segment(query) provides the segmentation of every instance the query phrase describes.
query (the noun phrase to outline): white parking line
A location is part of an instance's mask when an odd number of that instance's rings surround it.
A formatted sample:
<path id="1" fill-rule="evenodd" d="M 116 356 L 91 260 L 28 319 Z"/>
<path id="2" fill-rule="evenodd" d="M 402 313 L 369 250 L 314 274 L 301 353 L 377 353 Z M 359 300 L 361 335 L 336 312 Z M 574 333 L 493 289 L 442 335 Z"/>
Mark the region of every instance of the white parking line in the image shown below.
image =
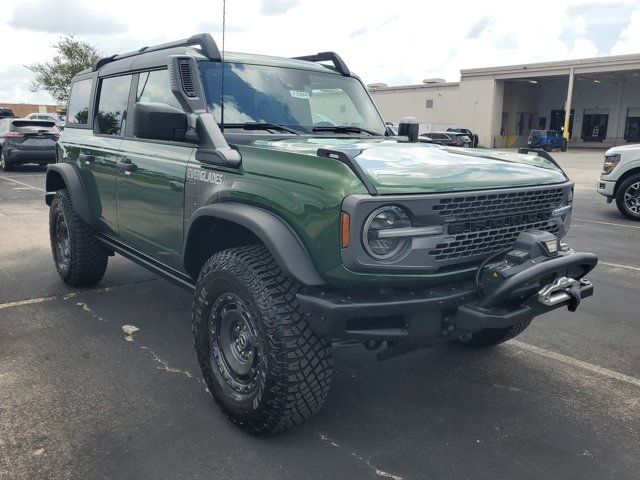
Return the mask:
<path id="1" fill-rule="evenodd" d="M 640 387 L 640 379 L 630 376 L 577 359 L 533 345 L 516 340 L 511 340 L 509 343 L 529 352 L 534 353 L 547 358 L 598 374 L 605 377 L 616 380 L 638 387 Z"/>
<path id="2" fill-rule="evenodd" d="M 640 267 L 629 266 L 625 265 L 616 264 L 602 261 L 599 261 L 598 264 L 607 266 L 615 268 L 620 268 L 627 269 L 635 271 L 640 271 Z"/>
<path id="3" fill-rule="evenodd" d="M 4 176 L 0 176 L 0 179 L 3 179 L 17 184 L 22 185 L 29 188 L 29 189 L 33 189 L 41 191 L 47 193 L 44 189 L 27 184 L 10 178 Z"/>
<path id="4" fill-rule="evenodd" d="M 13 307 L 27 305 L 36 304 L 54 300 L 60 297 L 56 297 L 50 296 L 52 297 L 42 297 L 24 300 L 16 301 L 12 302 L 0 303 L 0 309 L 10 308 Z"/>
<path id="5" fill-rule="evenodd" d="M 576 221 L 603 225 L 616 226 L 629 228 L 640 229 L 640 226 L 623 224 L 608 222 L 606 222 L 591 220 L 575 218 L 572 220 Z"/>

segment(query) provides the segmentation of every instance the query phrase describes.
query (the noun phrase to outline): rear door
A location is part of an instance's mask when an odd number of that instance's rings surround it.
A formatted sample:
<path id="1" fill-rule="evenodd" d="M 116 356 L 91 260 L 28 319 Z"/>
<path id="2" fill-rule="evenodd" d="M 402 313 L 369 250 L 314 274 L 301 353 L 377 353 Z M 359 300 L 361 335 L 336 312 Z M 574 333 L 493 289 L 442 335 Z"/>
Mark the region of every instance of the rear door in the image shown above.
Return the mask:
<path id="1" fill-rule="evenodd" d="M 185 180 L 188 161 L 195 151 L 194 145 L 188 143 L 141 139 L 133 137 L 133 124 L 130 122 L 121 149 L 126 152 L 123 161 L 127 167 L 118 171 L 117 190 L 118 212 L 118 221 L 121 237 L 132 247 L 177 270 L 182 270 L 181 254 L 182 250 L 184 222 L 184 196 Z M 130 109 L 137 102 L 167 104 L 177 108 L 181 108 L 171 91 L 167 69 L 139 73 L 134 81 L 135 93 L 131 98 Z"/>

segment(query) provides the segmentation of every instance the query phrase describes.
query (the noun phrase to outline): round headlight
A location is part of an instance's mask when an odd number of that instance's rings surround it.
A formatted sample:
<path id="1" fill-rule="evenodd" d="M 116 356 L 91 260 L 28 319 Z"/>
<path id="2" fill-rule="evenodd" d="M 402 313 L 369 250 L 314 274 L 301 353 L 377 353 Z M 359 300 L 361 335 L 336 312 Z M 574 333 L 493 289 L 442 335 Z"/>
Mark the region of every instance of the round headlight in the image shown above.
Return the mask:
<path id="1" fill-rule="evenodd" d="M 402 254 L 410 243 L 411 239 L 407 237 L 399 236 L 395 236 L 388 230 L 411 227 L 411 222 L 405 211 L 398 207 L 394 206 L 386 206 L 378 209 L 371 213 L 365 223 L 363 231 L 363 241 L 365 249 L 370 256 L 377 260 L 388 260 L 393 259 Z"/>

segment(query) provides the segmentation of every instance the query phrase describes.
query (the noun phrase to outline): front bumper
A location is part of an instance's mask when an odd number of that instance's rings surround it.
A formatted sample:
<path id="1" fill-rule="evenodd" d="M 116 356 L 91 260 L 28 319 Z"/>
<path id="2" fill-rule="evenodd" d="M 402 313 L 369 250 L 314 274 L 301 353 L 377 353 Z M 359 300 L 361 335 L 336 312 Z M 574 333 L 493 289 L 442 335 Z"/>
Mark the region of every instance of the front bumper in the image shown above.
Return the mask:
<path id="1" fill-rule="evenodd" d="M 580 297 L 585 298 L 593 294 L 593 285 L 583 277 L 597 265 L 597 257 L 589 253 L 574 253 L 570 252 L 537 264 L 512 277 L 482 299 L 478 296 L 473 280 L 434 288 L 357 292 L 348 294 L 342 291 L 333 292 L 299 293 L 297 298 L 309 324 L 318 336 L 333 339 L 387 340 L 430 339 L 476 331 L 486 328 L 504 328 L 567 305 L 572 301 L 568 298 L 549 305 L 538 300 L 538 291 L 553 280 L 567 276 L 579 281 Z"/>
<path id="2" fill-rule="evenodd" d="M 598 193 L 605 196 L 610 198 L 614 196 L 616 182 L 614 181 L 599 179 L 596 185 Z"/>

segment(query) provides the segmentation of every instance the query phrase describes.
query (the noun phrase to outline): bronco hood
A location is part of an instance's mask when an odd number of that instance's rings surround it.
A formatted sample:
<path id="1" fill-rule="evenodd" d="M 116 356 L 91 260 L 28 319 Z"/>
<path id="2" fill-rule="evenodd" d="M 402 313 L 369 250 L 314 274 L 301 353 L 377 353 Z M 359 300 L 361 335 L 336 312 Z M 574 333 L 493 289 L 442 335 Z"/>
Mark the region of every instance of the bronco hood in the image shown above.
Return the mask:
<path id="1" fill-rule="evenodd" d="M 560 169 L 551 162 L 541 157 L 493 150 L 444 147 L 422 143 L 401 143 L 394 140 L 364 139 L 307 138 L 280 140 L 257 140 L 252 146 L 310 155 L 316 155 L 319 148 L 343 153 L 360 166 L 380 194 L 425 193 L 512 187 L 551 184 L 565 182 L 567 178 Z"/>

